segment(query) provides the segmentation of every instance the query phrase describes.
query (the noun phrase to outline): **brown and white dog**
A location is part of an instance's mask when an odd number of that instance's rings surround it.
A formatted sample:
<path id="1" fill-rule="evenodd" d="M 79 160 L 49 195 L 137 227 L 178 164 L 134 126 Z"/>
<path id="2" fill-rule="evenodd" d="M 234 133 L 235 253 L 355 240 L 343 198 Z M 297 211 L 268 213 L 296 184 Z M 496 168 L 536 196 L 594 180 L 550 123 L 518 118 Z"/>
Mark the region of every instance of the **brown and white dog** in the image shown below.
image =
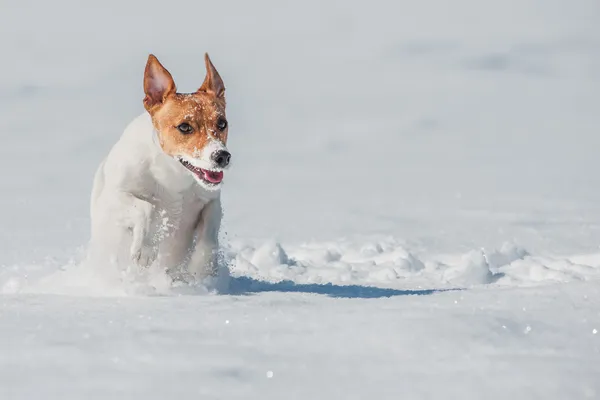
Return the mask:
<path id="1" fill-rule="evenodd" d="M 144 75 L 144 106 L 146 111 L 127 126 L 119 141 L 113 147 L 96 172 L 91 199 L 91 248 L 96 256 L 124 267 L 133 263 L 143 267 L 156 263 L 171 273 L 198 281 L 217 274 L 217 260 L 218 235 L 222 215 L 220 193 L 224 172 L 229 166 L 231 155 L 226 148 L 228 127 L 225 111 L 225 87 L 219 74 L 206 53 L 205 60 L 207 72 L 204 82 L 196 92 L 187 94 L 177 93 L 173 78 L 153 54 L 149 56 Z"/>

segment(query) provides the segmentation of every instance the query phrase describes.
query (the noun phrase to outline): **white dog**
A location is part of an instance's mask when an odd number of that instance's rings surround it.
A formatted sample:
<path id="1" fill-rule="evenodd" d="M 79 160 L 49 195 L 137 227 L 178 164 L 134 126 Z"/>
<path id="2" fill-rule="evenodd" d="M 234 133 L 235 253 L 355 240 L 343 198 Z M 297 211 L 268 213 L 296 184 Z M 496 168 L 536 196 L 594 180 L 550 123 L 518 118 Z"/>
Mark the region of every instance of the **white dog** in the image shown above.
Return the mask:
<path id="1" fill-rule="evenodd" d="M 155 262 L 172 274 L 198 281 L 217 274 L 217 259 L 218 235 L 222 215 L 220 193 L 224 170 L 228 168 L 231 156 L 226 147 L 228 128 L 225 112 L 224 83 L 206 53 L 205 58 L 207 74 L 203 84 L 195 93 L 185 94 L 177 93 L 172 76 L 153 55 L 149 56 L 144 75 L 144 105 L 146 112 L 131 122 L 96 172 L 91 199 L 91 246 L 96 256 L 123 266 L 133 263 L 145 268 Z"/>

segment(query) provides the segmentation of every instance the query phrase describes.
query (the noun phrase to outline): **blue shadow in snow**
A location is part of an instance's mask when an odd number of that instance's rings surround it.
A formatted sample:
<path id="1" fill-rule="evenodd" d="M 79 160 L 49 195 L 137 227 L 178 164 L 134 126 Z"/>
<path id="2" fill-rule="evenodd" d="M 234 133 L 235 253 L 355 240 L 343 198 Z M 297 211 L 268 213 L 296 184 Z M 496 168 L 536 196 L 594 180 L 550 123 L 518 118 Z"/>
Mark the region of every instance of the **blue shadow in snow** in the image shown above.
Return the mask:
<path id="1" fill-rule="evenodd" d="M 247 277 L 232 277 L 229 284 L 229 289 L 226 294 L 233 295 L 245 295 L 266 292 L 305 293 L 325 295 L 334 298 L 351 298 L 366 299 L 413 295 L 426 295 L 462 289 L 436 289 L 414 290 L 401 290 L 354 285 L 314 284 L 298 284 L 291 281 L 284 281 L 273 283 L 257 280 Z"/>

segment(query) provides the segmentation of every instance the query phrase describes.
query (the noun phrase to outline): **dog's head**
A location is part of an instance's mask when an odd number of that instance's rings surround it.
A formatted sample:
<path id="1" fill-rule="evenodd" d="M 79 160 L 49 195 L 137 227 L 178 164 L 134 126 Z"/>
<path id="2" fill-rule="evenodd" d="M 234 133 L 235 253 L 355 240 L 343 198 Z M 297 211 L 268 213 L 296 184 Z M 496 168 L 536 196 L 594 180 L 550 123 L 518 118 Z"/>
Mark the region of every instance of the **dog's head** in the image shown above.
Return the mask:
<path id="1" fill-rule="evenodd" d="M 177 93 L 175 84 L 171 75 L 162 65 L 154 55 L 149 56 L 144 74 L 145 108 L 151 116 L 154 127 L 158 134 L 158 141 L 163 151 L 168 155 L 178 160 L 182 167 L 192 174 L 197 182 L 207 190 L 219 190 L 223 179 L 223 172 L 229 165 L 231 156 L 226 147 L 228 127 L 225 111 L 225 89 L 222 79 L 206 53 L 205 60 L 207 73 L 204 82 L 196 92 L 187 94 Z"/>

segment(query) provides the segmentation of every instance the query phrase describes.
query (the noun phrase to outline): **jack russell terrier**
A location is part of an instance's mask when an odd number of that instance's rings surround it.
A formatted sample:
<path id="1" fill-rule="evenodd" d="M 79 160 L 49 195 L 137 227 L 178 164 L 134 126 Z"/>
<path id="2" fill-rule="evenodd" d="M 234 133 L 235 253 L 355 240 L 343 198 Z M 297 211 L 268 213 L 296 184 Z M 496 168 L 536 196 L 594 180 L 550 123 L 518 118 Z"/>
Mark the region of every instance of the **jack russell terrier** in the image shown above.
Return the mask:
<path id="1" fill-rule="evenodd" d="M 95 175 L 91 199 L 91 250 L 104 260 L 126 267 L 135 264 L 141 267 L 148 267 L 154 263 L 165 269 L 171 276 L 187 281 L 198 282 L 221 273 L 217 260 L 218 238 L 222 214 L 220 195 L 224 172 L 230 164 L 231 155 L 227 149 L 228 125 L 225 112 L 225 88 L 222 80 L 207 54 L 205 54 L 206 74 L 204 82 L 196 92 L 187 94 L 178 93 L 173 78 L 154 55 L 150 55 L 146 64 L 143 83 L 145 94 L 143 102 L 146 111 L 127 126 L 121 137 L 100 165 Z"/>

